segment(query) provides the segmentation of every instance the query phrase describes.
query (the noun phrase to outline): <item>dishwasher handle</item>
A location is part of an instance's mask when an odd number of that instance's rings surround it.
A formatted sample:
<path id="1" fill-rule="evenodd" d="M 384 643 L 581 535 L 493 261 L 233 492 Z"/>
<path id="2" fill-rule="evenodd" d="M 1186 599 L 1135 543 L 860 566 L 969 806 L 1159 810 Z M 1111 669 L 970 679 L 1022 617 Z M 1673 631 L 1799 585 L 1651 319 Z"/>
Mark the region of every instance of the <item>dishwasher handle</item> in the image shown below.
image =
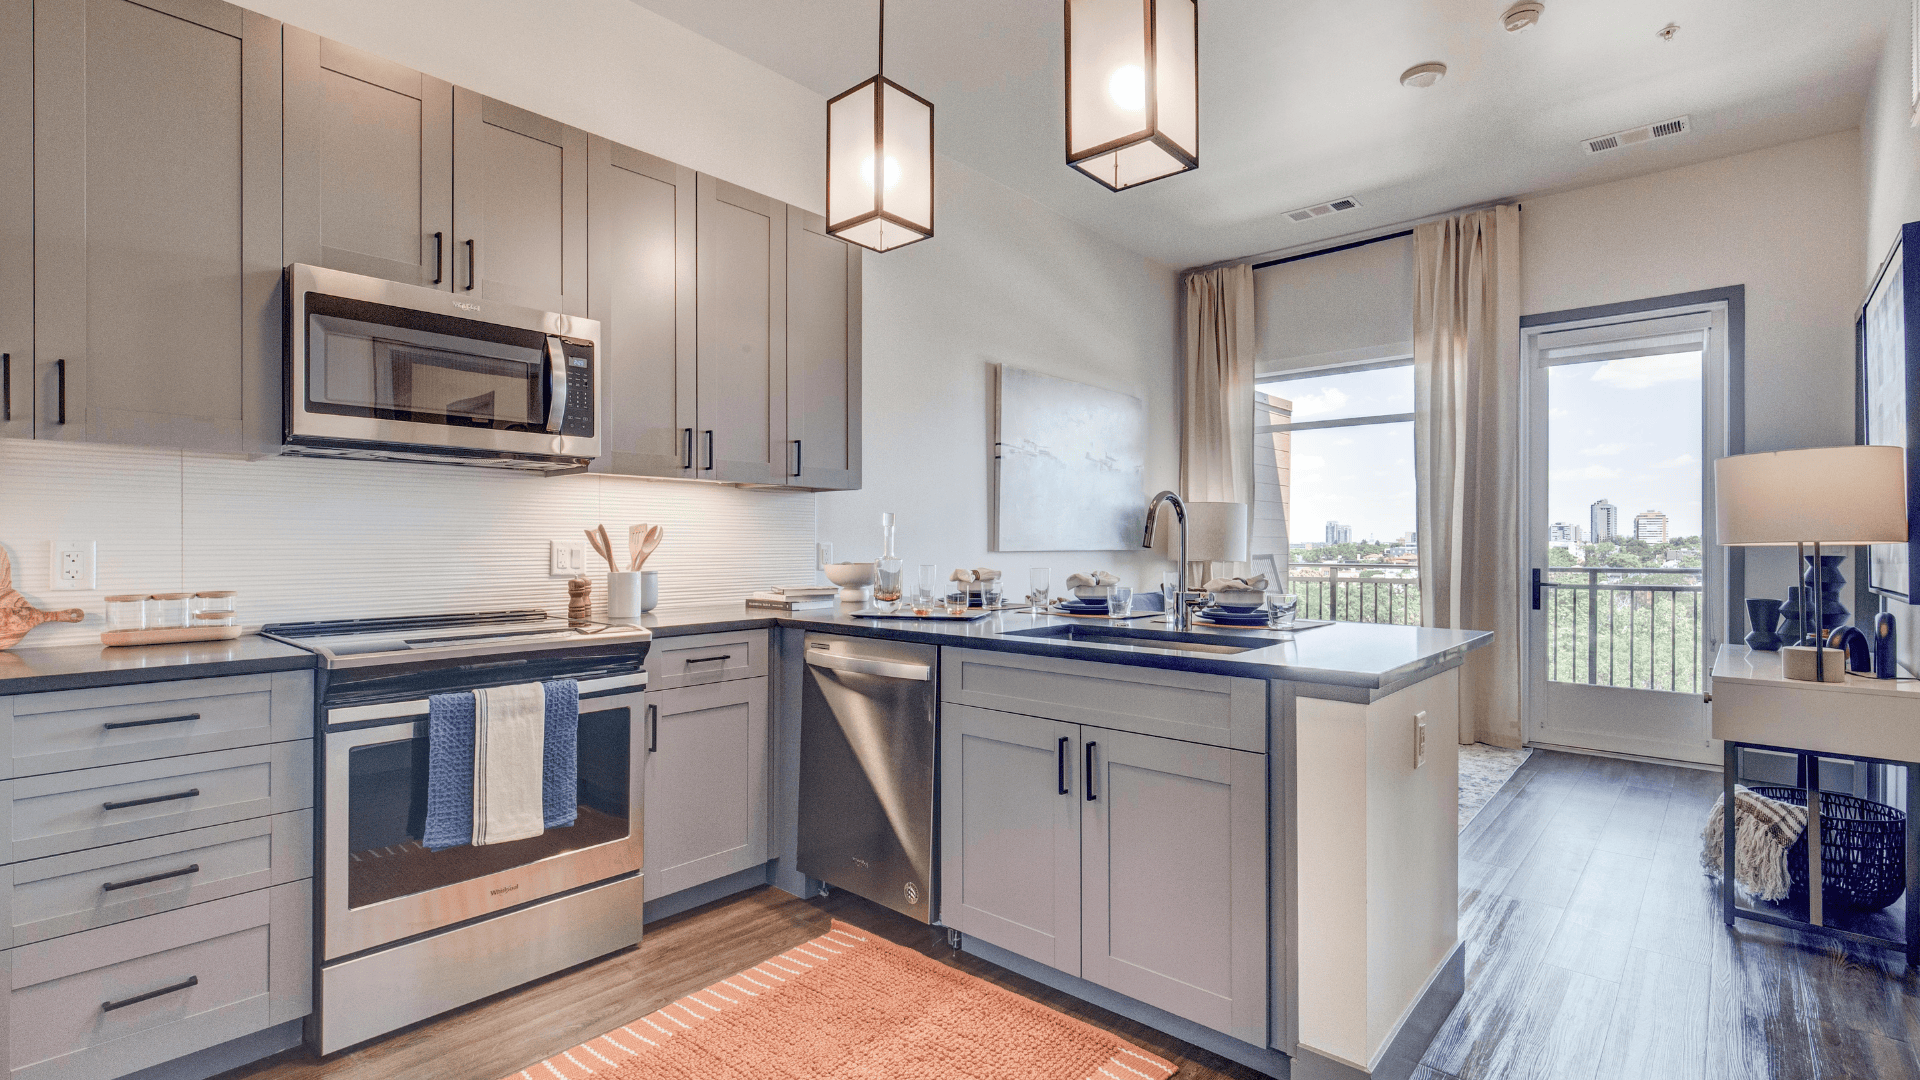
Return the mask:
<path id="1" fill-rule="evenodd" d="M 848 656 L 822 651 L 808 651 L 806 661 L 809 665 L 862 674 L 914 681 L 932 681 L 932 666 L 892 661 Z"/>

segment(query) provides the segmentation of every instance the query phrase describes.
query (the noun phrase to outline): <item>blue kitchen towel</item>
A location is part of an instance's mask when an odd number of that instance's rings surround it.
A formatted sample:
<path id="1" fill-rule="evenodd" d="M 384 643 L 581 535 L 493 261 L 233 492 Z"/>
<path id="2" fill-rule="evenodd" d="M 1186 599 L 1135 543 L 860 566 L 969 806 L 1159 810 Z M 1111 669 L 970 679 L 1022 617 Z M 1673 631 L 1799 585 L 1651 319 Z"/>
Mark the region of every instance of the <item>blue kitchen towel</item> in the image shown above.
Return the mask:
<path id="1" fill-rule="evenodd" d="M 436 851 L 471 843 L 473 830 L 473 793 L 475 705 L 471 691 L 429 696 L 429 714 L 427 804 L 423 845 Z M 543 737 L 543 818 L 546 829 L 574 825 L 577 815 L 578 685 L 572 680 L 543 683 L 546 710 Z"/>

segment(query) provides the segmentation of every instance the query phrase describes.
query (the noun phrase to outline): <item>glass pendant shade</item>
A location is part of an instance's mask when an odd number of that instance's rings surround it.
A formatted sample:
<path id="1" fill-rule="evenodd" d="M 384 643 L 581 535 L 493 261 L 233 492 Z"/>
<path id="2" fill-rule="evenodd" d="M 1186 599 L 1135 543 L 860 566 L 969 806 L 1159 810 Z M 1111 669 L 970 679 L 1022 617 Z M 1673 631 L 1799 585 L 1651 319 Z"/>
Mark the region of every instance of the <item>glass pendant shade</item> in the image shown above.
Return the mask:
<path id="1" fill-rule="evenodd" d="M 876 251 L 885 251 L 928 238 L 933 234 L 933 104 L 878 74 L 828 101 L 828 161 L 827 216 L 829 234 Z"/>
<path id="2" fill-rule="evenodd" d="M 1065 0 L 1066 46 L 1066 163 L 1115 191 L 1198 168 L 1197 0 Z"/>

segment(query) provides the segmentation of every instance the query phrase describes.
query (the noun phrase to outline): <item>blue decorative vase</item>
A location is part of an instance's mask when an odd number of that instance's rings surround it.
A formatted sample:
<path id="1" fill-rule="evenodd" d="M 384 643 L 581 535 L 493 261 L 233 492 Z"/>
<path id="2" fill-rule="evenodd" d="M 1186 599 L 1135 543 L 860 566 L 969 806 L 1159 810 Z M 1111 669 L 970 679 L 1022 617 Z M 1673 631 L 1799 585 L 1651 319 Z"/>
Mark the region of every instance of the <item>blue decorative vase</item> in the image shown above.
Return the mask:
<path id="1" fill-rule="evenodd" d="M 1778 650 L 1782 644 L 1782 638 L 1776 631 L 1780 616 L 1783 601 L 1769 598 L 1751 598 L 1746 601 L 1752 630 L 1744 639 L 1748 647 L 1755 650 L 1770 651 Z"/>
<path id="2" fill-rule="evenodd" d="M 1802 597 L 1810 600 L 1817 595 L 1818 622 L 1811 610 L 1802 614 L 1803 633 L 1819 632 L 1823 637 L 1830 631 L 1847 624 L 1850 613 L 1840 599 L 1840 590 L 1847 580 L 1840 570 L 1844 555 L 1821 555 L 1819 567 L 1815 568 L 1813 556 L 1804 556 L 1807 568 L 1803 576 Z"/>
<path id="3" fill-rule="evenodd" d="M 1882 679 L 1898 678 L 1897 642 L 1897 624 L 1894 616 L 1889 612 L 1880 612 L 1875 619 L 1875 632 L 1871 642 L 1873 658 L 1872 662 L 1874 677 Z"/>

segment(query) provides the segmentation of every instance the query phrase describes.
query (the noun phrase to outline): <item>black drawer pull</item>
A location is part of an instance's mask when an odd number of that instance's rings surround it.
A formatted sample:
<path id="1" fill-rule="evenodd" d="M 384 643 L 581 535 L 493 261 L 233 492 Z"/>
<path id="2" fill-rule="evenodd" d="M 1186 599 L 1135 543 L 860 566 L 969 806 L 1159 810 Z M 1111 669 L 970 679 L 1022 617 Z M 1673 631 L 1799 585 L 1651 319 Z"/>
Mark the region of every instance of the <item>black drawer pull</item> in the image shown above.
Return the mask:
<path id="1" fill-rule="evenodd" d="M 694 443 L 694 428 L 683 428 L 684 450 L 684 468 L 691 469 L 695 468 Z"/>
<path id="2" fill-rule="evenodd" d="M 689 658 L 684 662 L 688 665 L 704 662 L 712 662 L 725 661 L 731 659 L 730 654 L 719 654 L 719 655 Z"/>
<path id="3" fill-rule="evenodd" d="M 464 290 L 472 291 L 476 284 L 476 265 L 475 242 L 472 238 L 465 241 L 468 258 L 468 283 Z"/>
<path id="4" fill-rule="evenodd" d="M 112 1011 L 196 986 L 199 980 L 196 976 L 190 976 L 182 982 L 117 1001 L 104 1002 L 101 1007 L 103 1012 Z"/>
<path id="5" fill-rule="evenodd" d="M 183 868 L 123 881 L 103 883 L 102 890 L 109 892 L 196 873 L 201 869 L 197 863 Z"/>
<path id="6" fill-rule="evenodd" d="M 106 730 L 113 730 L 142 727 L 163 724 L 194 721 L 201 718 L 201 714 L 196 713 L 184 715 L 131 721 L 110 722 L 103 725 Z"/>
<path id="7" fill-rule="evenodd" d="M 1085 775 L 1086 797 L 1087 801 L 1096 801 L 1094 765 L 1095 748 L 1098 742 L 1090 741 L 1085 744 L 1085 763 L 1086 771 Z"/>
<path id="8" fill-rule="evenodd" d="M 168 801 L 174 801 L 196 797 L 200 795 L 200 789 L 194 788 L 183 792 L 179 792 L 170 794 L 116 802 L 107 802 L 102 805 L 105 810 L 115 810 Z"/>
<path id="9" fill-rule="evenodd" d="M 649 754 L 657 751 L 658 722 L 658 704 L 649 704 L 646 708 L 648 731 L 648 743 L 647 750 Z"/>
<path id="10" fill-rule="evenodd" d="M 1070 737 L 1063 736 L 1058 739 L 1057 754 L 1057 793 L 1061 795 L 1069 795 L 1069 790 L 1067 778 L 1067 760 Z"/>
<path id="11" fill-rule="evenodd" d="M 66 367 L 64 359 L 57 359 L 55 365 L 57 380 L 57 423 L 64 426 L 67 422 L 66 413 Z"/>
<path id="12" fill-rule="evenodd" d="M 443 232 L 437 231 L 432 234 L 434 243 L 434 259 L 435 275 L 430 284 L 437 285 L 443 281 Z"/>
<path id="13" fill-rule="evenodd" d="M 802 440 L 793 440 L 794 452 L 794 463 L 792 476 L 797 477 L 801 476 L 803 472 L 802 461 Z"/>
<path id="14" fill-rule="evenodd" d="M 0 353 L 0 421 L 11 421 L 11 358 L 10 353 Z"/>

